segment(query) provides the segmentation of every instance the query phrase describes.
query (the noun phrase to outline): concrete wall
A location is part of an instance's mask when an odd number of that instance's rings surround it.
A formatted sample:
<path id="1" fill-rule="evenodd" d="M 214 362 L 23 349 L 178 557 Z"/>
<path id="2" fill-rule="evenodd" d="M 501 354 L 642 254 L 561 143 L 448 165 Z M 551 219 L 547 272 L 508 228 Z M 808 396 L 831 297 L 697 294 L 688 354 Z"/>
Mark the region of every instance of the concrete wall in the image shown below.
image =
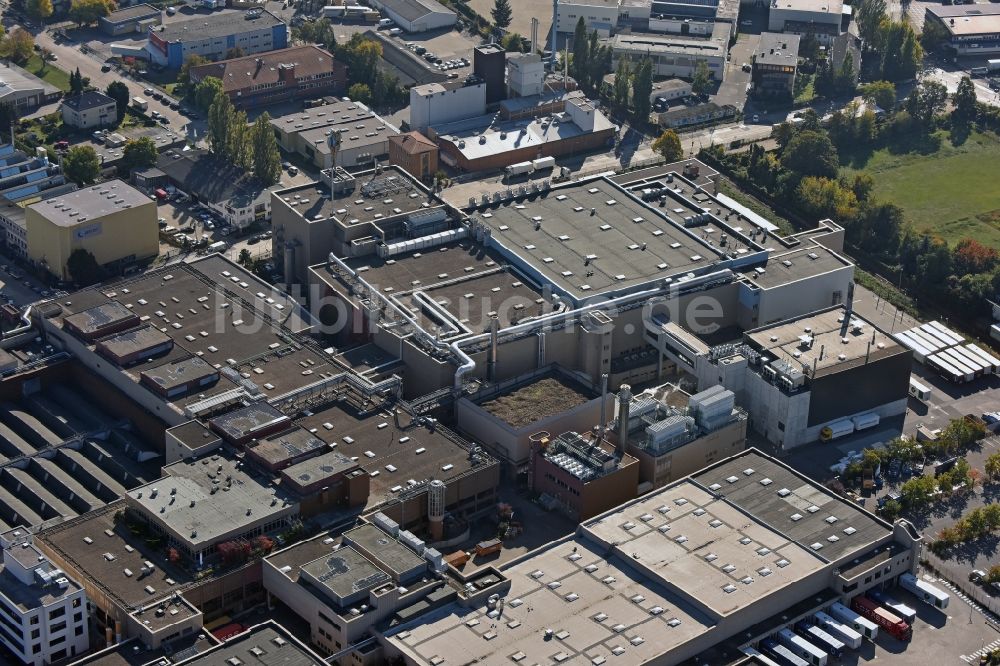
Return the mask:
<path id="1" fill-rule="evenodd" d="M 618 2 L 592 4 L 584 2 L 558 2 L 555 30 L 561 33 L 573 33 L 580 17 L 583 17 L 586 23 L 588 33 L 596 29 L 604 36 L 608 36 L 608 28 L 612 29 L 617 25 L 619 14 Z M 550 9 L 546 6 L 542 11 L 546 12 Z"/>
<path id="2" fill-rule="evenodd" d="M 105 265 L 120 261 L 133 261 L 157 256 L 159 249 L 156 203 L 151 200 L 130 208 L 119 210 L 69 227 L 55 224 L 33 207 L 26 208 L 27 250 L 30 259 L 38 263 L 45 262 L 50 272 L 63 280 L 71 280 L 66 264 L 73 251 L 83 249 L 93 254 L 98 264 Z"/>
<path id="3" fill-rule="evenodd" d="M 486 106 L 486 83 L 478 84 L 446 89 L 438 92 L 428 92 L 425 87 L 414 87 L 410 89 L 410 128 L 425 133 L 428 127 L 463 119 L 484 115 Z"/>
<path id="4" fill-rule="evenodd" d="M 117 103 L 113 101 L 109 104 L 78 111 L 64 104 L 60 107 L 64 124 L 81 129 L 100 128 L 107 126 L 114 126 L 117 122 Z"/>
<path id="5" fill-rule="evenodd" d="M 848 265 L 833 271 L 760 291 L 757 323 L 745 328 L 755 328 L 823 309 L 846 300 L 849 283 L 854 279 L 854 265 Z"/>

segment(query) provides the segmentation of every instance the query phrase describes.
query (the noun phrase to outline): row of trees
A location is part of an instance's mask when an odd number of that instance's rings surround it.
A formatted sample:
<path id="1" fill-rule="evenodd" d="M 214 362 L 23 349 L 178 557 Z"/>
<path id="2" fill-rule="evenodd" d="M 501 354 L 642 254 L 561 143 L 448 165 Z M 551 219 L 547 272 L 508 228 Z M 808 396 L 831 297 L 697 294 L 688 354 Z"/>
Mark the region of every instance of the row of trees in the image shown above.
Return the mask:
<path id="1" fill-rule="evenodd" d="M 572 45 L 572 51 L 569 63 L 569 73 L 585 91 L 591 94 L 600 89 L 604 75 L 611 69 L 612 53 L 610 46 L 600 44 L 597 32 L 592 30 L 588 36 L 585 19 L 581 16 L 576 25 Z M 633 98 L 638 99 L 640 95 L 640 90 L 634 90 Z M 648 92 L 646 96 L 648 101 Z"/>
<path id="2" fill-rule="evenodd" d="M 959 544 L 970 542 L 1000 530 L 1000 504 L 989 504 L 974 509 L 960 519 L 952 526 L 943 528 L 939 533 L 936 540 L 930 544 L 931 549 L 938 552 Z"/>
<path id="3" fill-rule="evenodd" d="M 905 151 L 915 146 L 924 149 L 940 139 L 935 134 L 942 126 L 951 128 L 953 140 L 969 130 L 982 116 L 985 106 L 977 103 L 971 81 L 965 78 L 950 99 L 953 109 L 948 116 L 942 116 L 950 97 L 942 84 L 929 81 L 920 83 L 902 104 L 897 104 L 894 84 L 882 80 L 861 86 L 861 93 L 869 107 L 863 111 L 854 103 L 831 115 L 822 126 L 816 114 L 808 109 L 797 124 L 783 123 L 773 132 L 780 149 L 772 153 L 755 146 L 743 154 L 729 155 L 716 146 L 711 153 L 726 166 L 737 180 L 757 187 L 767 196 L 809 219 L 831 218 L 844 226 L 848 243 L 909 278 L 921 291 L 959 304 L 975 314 L 985 311 L 985 299 L 1000 290 L 1000 254 L 973 239 L 965 239 L 951 247 L 934 235 L 914 232 L 906 223 L 903 210 L 895 204 L 881 201 L 874 195 L 874 180 L 865 172 L 848 178 L 839 177 L 841 166 L 854 160 L 858 155 L 884 146 Z M 886 112 L 882 120 L 871 110 L 875 104 Z"/>
<path id="4" fill-rule="evenodd" d="M 863 62 L 870 68 L 869 73 L 870 77 L 893 81 L 903 80 L 913 78 L 920 66 L 923 56 L 923 50 L 918 37 L 905 17 L 899 21 L 892 20 L 888 14 L 885 0 L 865 0 L 853 6 L 864 55 Z"/>
<path id="5" fill-rule="evenodd" d="M 236 110 L 228 96 L 220 88 L 208 110 L 208 137 L 211 153 L 246 171 L 250 172 L 266 187 L 279 181 L 281 172 L 281 159 L 274 133 L 270 125 L 270 115 L 266 112 L 259 117 L 252 126 L 248 124 L 246 112 Z"/>

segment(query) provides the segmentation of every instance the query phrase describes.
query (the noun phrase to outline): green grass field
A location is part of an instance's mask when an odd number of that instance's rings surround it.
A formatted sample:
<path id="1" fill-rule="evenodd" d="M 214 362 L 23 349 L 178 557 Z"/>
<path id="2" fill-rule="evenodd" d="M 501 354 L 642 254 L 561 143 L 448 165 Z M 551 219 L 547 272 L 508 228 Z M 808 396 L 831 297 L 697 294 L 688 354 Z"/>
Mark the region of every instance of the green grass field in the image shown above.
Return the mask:
<path id="1" fill-rule="evenodd" d="M 972 238 L 996 248 L 1000 248 L 1000 150 L 1000 138 L 991 134 L 972 133 L 961 146 L 953 146 L 943 132 L 940 150 L 930 154 L 894 154 L 885 149 L 874 152 L 862 168 L 872 174 L 876 184 L 876 195 L 882 200 L 892 202 L 903 208 L 915 229 L 932 232 L 952 244 L 964 238 Z M 856 169 L 844 169 L 850 175 Z"/>
<path id="2" fill-rule="evenodd" d="M 70 87 L 69 80 L 69 74 L 51 62 L 44 62 L 38 54 L 34 54 L 28 61 L 24 68 L 29 72 L 63 91 L 69 91 Z"/>

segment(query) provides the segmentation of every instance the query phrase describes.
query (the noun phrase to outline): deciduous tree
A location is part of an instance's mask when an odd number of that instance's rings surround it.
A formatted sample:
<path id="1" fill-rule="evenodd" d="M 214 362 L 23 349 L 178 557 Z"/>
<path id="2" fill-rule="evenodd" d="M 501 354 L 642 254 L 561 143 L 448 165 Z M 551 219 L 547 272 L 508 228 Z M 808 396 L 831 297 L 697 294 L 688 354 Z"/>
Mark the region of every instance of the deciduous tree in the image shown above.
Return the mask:
<path id="1" fill-rule="evenodd" d="M 25 11 L 33 18 L 39 21 L 43 21 L 51 16 L 54 11 L 52 0 L 26 0 L 25 5 Z"/>
<path id="2" fill-rule="evenodd" d="M 121 161 L 118 168 L 120 173 L 127 177 L 135 169 L 147 168 L 157 164 L 158 152 L 155 142 L 150 137 L 141 137 L 137 139 L 129 140 L 124 147 Z"/>
<path id="3" fill-rule="evenodd" d="M 258 117 L 251 131 L 251 140 L 253 164 L 253 171 L 256 178 L 266 185 L 272 185 L 280 180 L 281 168 L 281 161 L 276 139 L 270 124 L 270 115 L 266 112 Z"/>
<path id="4" fill-rule="evenodd" d="M 633 105 L 635 117 L 641 121 L 647 121 L 650 111 L 650 98 L 652 91 L 652 62 L 647 58 L 643 58 L 638 64 L 635 71 L 632 82 L 633 88 Z"/>
<path id="5" fill-rule="evenodd" d="M 860 92 L 863 98 L 867 103 L 876 105 L 887 113 L 892 113 L 895 108 L 896 100 L 896 89 L 894 83 L 887 81 L 876 81 L 860 86 Z"/>
<path id="6" fill-rule="evenodd" d="M 34 38 L 29 32 L 21 28 L 17 28 L 4 36 L 0 41 L 0 57 L 10 60 L 19 65 L 23 65 L 32 57 L 34 49 Z"/>
<path id="7" fill-rule="evenodd" d="M 680 160 L 684 154 L 681 141 L 677 133 L 672 129 L 668 129 L 661 134 L 658 138 L 653 141 L 652 146 L 653 150 L 660 154 L 668 163 Z"/>
<path id="8" fill-rule="evenodd" d="M 79 185 L 87 185 L 95 182 L 100 172 L 100 160 L 94 148 L 88 144 L 71 147 L 63 159 L 63 170 L 66 177 Z"/>
<path id="9" fill-rule="evenodd" d="M 221 80 L 215 77 L 208 76 L 201 81 L 195 86 L 193 97 L 196 107 L 204 112 L 208 110 L 219 94 L 223 94 L 223 85 Z"/>
<path id="10" fill-rule="evenodd" d="M 784 167 L 802 176 L 813 176 L 831 178 L 836 178 L 839 168 L 839 158 L 836 150 L 827 134 L 823 131 L 809 130 L 803 130 L 794 135 L 782 152 L 781 160 Z"/>
<path id="11" fill-rule="evenodd" d="M 967 125 L 975 119 L 977 99 L 975 89 L 971 79 L 967 76 L 963 76 L 958 85 L 956 91 L 952 97 L 952 101 L 954 108 L 952 112 L 952 121 L 959 125 Z"/>
<path id="12" fill-rule="evenodd" d="M 117 118 L 119 122 L 123 118 L 130 103 L 130 92 L 126 84 L 121 81 L 114 81 L 108 85 L 105 91 L 107 95 L 115 100 L 117 107 Z"/>
<path id="13" fill-rule="evenodd" d="M 111 11 L 111 3 L 107 0 L 72 0 L 68 15 L 69 19 L 81 26 L 96 23 L 98 19 L 109 15 Z"/>
<path id="14" fill-rule="evenodd" d="M 700 60 L 697 64 L 692 79 L 692 92 L 698 95 L 703 94 L 708 92 L 711 86 L 711 75 L 707 64 L 704 60 Z"/>

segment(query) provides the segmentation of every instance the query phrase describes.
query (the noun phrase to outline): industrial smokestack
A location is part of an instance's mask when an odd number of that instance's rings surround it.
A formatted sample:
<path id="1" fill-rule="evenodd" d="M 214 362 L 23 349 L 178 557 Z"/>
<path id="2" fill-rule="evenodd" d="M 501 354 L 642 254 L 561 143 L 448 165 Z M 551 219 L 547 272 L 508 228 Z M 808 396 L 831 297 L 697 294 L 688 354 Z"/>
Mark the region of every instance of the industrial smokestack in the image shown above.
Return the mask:
<path id="1" fill-rule="evenodd" d="M 620 456 L 624 453 L 629 431 L 630 402 L 632 398 L 631 387 L 627 384 L 622 384 L 618 394 L 618 434 L 617 451 Z"/>
<path id="2" fill-rule="evenodd" d="M 537 41 L 538 37 L 539 21 L 537 17 L 532 17 L 531 22 L 531 32 L 530 36 L 531 46 L 531 53 L 534 54 L 537 52 Z"/>
<path id="3" fill-rule="evenodd" d="M 607 423 L 606 414 L 608 381 L 608 376 L 606 373 L 601 375 L 601 394 L 600 417 L 600 424 L 603 431 Z"/>
<path id="4" fill-rule="evenodd" d="M 550 61 L 552 64 L 553 71 L 556 60 L 557 48 L 557 36 L 558 0 L 553 0 L 552 12 L 551 35 L 551 50 Z"/>
<path id="5" fill-rule="evenodd" d="M 432 542 L 437 542 L 443 540 L 443 519 L 445 511 L 446 497 L 446 486 L 443 481 L 435 479 L 430 482 L 428 493 L 428 513 L 429 531 L 431 536 Z"/>
<path id="6" fill-rule="evenodd" d="M 487 381 L 493 384 L 496 380 L 496 368 L 498 345 L 499 321 L 497 314 L 490 317 L 489 328 L 490 339 L 487 363 Z"/>

